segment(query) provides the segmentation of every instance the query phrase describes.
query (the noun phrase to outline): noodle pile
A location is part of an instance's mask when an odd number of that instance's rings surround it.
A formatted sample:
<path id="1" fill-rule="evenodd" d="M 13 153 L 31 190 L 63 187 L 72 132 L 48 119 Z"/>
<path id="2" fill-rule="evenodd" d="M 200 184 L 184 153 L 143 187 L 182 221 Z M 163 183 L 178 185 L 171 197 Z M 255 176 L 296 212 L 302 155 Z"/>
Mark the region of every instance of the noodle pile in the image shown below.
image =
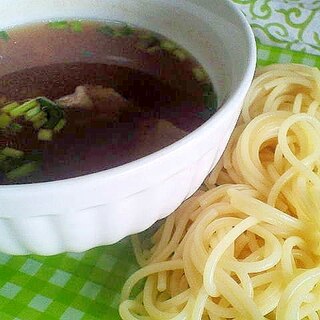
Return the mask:
<path id="1" fill-rule="evenodd" d="M 206 319 L 271 319 L 284 320 L 305 319 L 320 320 L 320 102 L 320 73 L 318 69 L 300 65 L 289 64 L 269 66 L 259 69 L 245 100 L 241 119 L 219 164 L 207 179 L 204 186 L 195 195 L 180 206 L 150 238 L 133 236 L 133 245 L 137 259 L 142 268 L 129 278 L 123 288 L 121 305 L 119 309 L 121 317 L 126 320 L 145 319 L 199 320 Z M 132 288 L 144 278 L 143 290 L 132 298 Z"/>

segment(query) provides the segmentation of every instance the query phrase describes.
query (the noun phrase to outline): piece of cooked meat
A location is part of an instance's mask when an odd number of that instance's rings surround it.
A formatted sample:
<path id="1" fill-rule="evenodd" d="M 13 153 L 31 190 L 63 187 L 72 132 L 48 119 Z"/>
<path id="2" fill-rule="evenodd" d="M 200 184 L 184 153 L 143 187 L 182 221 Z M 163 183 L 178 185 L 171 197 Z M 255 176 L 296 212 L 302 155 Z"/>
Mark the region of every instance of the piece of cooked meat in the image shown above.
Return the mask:
<path id="1" fill-rule="evenodd" d="M 87 88 L 86 86 L 80 86 L 76 87 L 75 92 L 69 95 L 60 98 L 55 101 L 60 105 L 60 106 L 68 108 L 77 108 L 89 110 L 92 110 L 94 107 L 93 101 L 92 101 Z"/>
<path id="2" fill-rule="evenodd" d="M 174 124 L 167 120 L 161 119 L 151 119 L 144 121 L 140 124 L 136 134 L 137 139 L 135 144 L 138 154 L 145 154 L 145 150 L 152 152 L 154 152 L 171 144 L 187 135 L 187 132 L 175 126 Z"/>
<path id="3" fill-rule="evenodd" d="M 174 125 L 174 124 L 169 121 L 161 119 L 157 121 L 156 126 L 154 130 L 152 130 L 154 137 L 162 141 L 166 144 L 170 144 L 182 138 L 188 133 L 181 129 L 180 129 Z"/>
<path id="4" fill-rule="evenodd" d="M 117 92 L 112 88 L 106 88 L 102 86 L 89 85 L 85 85 L 76 87 L 74 94 L 67 95 L 55 101 L 63 107 L 68 108 L 76 108 L 95 111 L 98 113 L 104 114 L 112 118 L 117 118 L 121 112 L 129 106 L 129 102 Z"/>

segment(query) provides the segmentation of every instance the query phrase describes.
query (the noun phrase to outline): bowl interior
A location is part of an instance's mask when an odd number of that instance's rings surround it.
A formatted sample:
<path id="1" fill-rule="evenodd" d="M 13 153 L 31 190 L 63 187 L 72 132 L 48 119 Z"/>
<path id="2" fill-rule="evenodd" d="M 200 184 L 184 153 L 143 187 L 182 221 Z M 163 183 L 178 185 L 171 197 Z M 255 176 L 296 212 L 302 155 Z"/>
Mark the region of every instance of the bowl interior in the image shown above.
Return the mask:
<path id="1" fill-rule="evenodd" d="M 215 87 L 220 105 L 237 88 L 246 68 L 246 64 L 238 62 L 245 61 L 249 48 L 245 46 L 244 34 L 239 25 L 233 23 L 233 11 L 226 5 L 221 6 L 221 1 L 213 0 L 203 3 L 219 10 L 208 11 L 203 7 L 198 5 L 198 1 L 189 2 L 185 1 L 131 0 L 49 0 L 31 0 L 27 1 L 21 0 L 5 0 L 1 2 L 0 23 L 0 29 L 7 29 L 19 25 L 43 21 L 65 19 L 115 20 L 130 23 L 162 34 L 175 41 L 187 49 L 203 66 L 207 71 Z M 222 16 L 220 10 L 225 10 Z"/>

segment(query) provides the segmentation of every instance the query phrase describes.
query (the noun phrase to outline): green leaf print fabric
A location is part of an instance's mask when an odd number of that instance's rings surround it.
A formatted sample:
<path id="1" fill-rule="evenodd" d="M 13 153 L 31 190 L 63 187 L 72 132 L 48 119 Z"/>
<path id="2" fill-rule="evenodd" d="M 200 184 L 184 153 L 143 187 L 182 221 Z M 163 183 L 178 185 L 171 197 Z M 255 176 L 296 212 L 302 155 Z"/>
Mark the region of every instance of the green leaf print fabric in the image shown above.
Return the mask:
<path id="1" fill-rule="evenodd" d="M 292 50 L 305 52 L 320 55 L 320 0 L 232 0 L 236 5 L 245 15 L 252 27 L 256 37 L 257 41 L 262 43 Z"/>

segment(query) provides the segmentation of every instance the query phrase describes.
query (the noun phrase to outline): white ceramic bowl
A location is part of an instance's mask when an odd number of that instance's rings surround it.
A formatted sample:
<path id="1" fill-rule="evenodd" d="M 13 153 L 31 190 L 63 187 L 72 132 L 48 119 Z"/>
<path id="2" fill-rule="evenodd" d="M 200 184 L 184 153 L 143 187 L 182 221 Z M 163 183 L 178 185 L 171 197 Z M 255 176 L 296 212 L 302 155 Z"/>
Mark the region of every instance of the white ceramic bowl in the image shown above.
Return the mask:
<path id="1" fill-rule="evenodd" d="M 239 115 L 242 102 L 253 77 L 256 62 L 254 38 L 250 28 L 244 18 L 229 1 L 220 0 L 43 0 L 1 0 L 0 30 L 32 22 L 71 18 L 120 20 L 158 32 L 175 41 L 192 53 L 205 68 L 213 81 L 221 107 L 213 117 L 198 129 L 181 140 L 149 156 L 116 168 L 81 177 L 54 182 L 25 185 L 0 186 L 0 251 L 12 254 L 22 254 L 35 253 L 45 255 L 55 254 L 66 251 L 82 251 L 96 246 L 115 243 L 127 235 L 139 232 L 149 227 L 156 221 L 167 216 L 184 200 L 195 192 L 211 169 L 215 166 L 225 147 Z"/>

